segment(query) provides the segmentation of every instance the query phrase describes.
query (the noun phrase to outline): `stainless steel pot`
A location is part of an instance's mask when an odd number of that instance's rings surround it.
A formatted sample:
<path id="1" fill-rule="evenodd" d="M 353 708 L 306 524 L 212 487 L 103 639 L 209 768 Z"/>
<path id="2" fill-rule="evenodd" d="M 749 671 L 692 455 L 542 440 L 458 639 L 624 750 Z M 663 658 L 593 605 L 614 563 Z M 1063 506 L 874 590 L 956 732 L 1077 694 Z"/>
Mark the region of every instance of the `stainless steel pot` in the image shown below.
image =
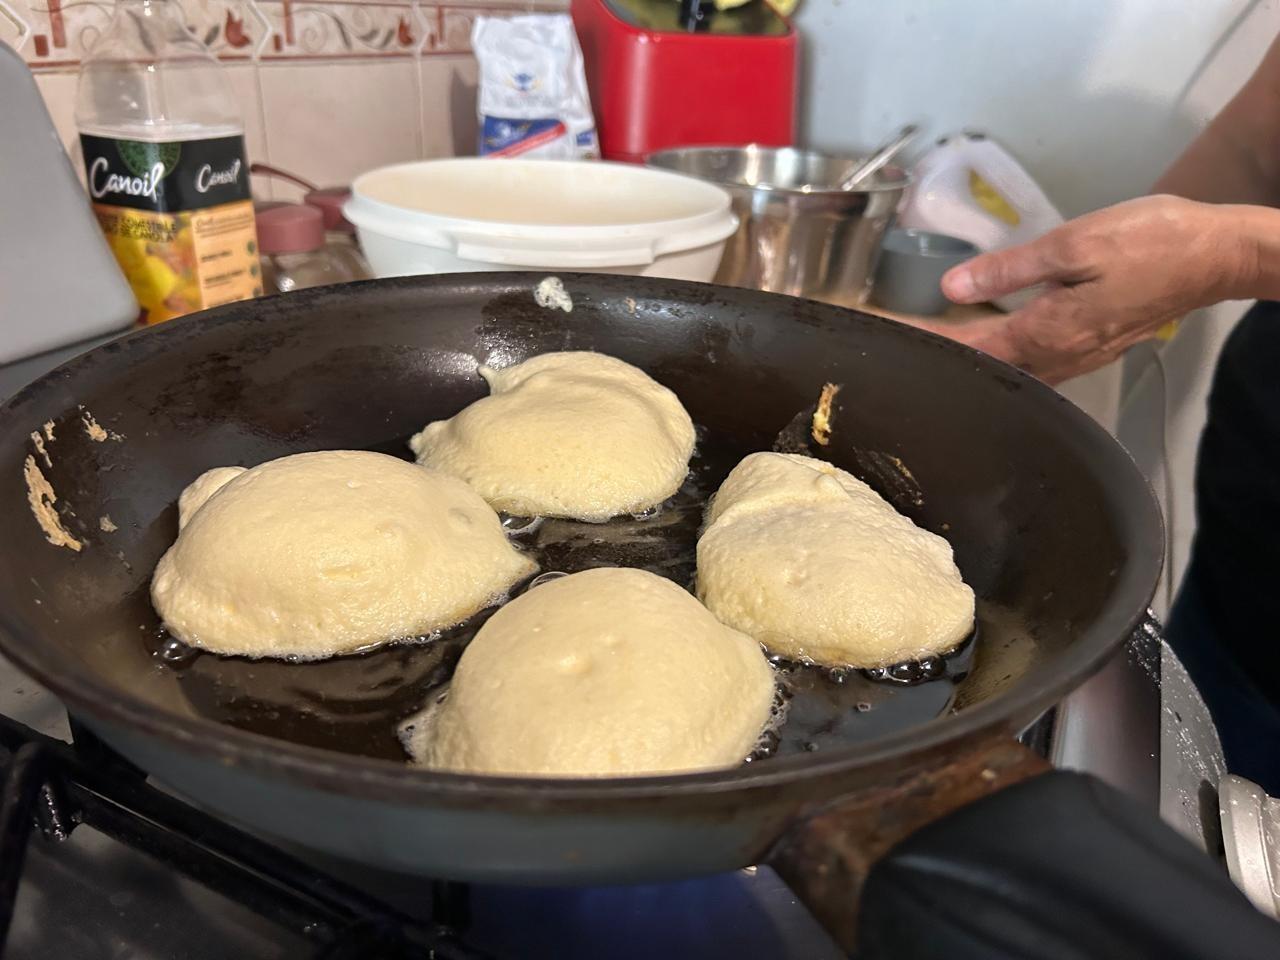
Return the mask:
<path id="1" fill-rule="evenodd" d="M 855 190 L 843 191 L 838 185 L 860 158 L 786 148 L 746 147 L 707 147 L 672 149 L 649 156 L 649 165 L 694 176 L 720 184 L 730 191 L 741 226 L 729 240 L 716 280 L 720 283 L 840 303 L 861 303 L 869 292 L 883 234 L 891 222 L 909 177 L 898 167 L 888 165 Z"/>

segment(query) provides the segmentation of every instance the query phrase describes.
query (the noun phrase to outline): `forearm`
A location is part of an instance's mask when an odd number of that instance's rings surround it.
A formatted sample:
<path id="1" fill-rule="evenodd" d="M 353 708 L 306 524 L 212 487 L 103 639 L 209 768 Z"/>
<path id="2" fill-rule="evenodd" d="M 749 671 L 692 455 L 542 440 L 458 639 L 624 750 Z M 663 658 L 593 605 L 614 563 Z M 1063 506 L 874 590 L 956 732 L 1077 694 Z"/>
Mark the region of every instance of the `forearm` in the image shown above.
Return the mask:
<path id="1" fill-rule="evenodd" d="M 1156 183 L 1152 192 L 1171 194 L 1194 200 L 1217 203 L 1280 205 L 1280 38 L 1276 38 L 1250 79 Z"/>
<path id="2" fill-rule="evenodd" d="M 1223 205 L 1215 209 L 1221 246 L 1231 252 L 1220 275 L 1220 288 L 1214 291 L 1214 300 L 1234 300 L 1251 299 L 1280 300 L 1280 210 L 1253 205 Z"/>
<path id="3" fill-rule="evenodd" d="M 1044 286 L 1046 291 L 1012 314 L 970 323 L 962 332 L 940 324 L 941 331 L 1025 368 L 1053 384 L 1108 364 L 1130 347 L 1192 311 L 1221 301 L 1260 298 L 1280 300 L 1280 210 L 1263 206 L 1209 203 L 1162 195 L 1135 199 L 1074 219 L 1027 244 L 985 253 L 951 270 L 941 279 L 944 293 L 958 303 L 982 303 L 1029 287 Z"/>
<path id="4" fill-rule="evenodd" d="M 1232 117 L 1225 114 L 1207 128 L 1184 152 L 1153 186 L 1152 193 L 1173 195 L 1204 202 L 1230 204 L 1280 205 L 1280 188 L 1275 171 L 1264 166 L 1258 150 L 1251 144 L 1242 140 L 1233 128 Z M 1280 102 L 1275 108 L 1280 114 Z"/>

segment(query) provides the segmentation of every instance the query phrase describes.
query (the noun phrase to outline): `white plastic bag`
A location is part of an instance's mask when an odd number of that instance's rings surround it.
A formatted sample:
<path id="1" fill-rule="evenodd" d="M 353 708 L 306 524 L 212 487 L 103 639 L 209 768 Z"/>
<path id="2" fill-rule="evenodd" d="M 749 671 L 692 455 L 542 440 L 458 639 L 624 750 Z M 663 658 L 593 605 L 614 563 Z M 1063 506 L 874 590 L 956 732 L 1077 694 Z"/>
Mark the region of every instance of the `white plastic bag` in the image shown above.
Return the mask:
<path id="1" fill-rule="evenodd" d="M 507 18 L 477 17 L 472 32 L 472 44 L 479 66 L 479 155 L 499 157 L 521 156 L 554 159 L 598 158 L 598 144 L 587 90 L 582 56 L 570 17 L 566 14 L 534 14 Z"/>

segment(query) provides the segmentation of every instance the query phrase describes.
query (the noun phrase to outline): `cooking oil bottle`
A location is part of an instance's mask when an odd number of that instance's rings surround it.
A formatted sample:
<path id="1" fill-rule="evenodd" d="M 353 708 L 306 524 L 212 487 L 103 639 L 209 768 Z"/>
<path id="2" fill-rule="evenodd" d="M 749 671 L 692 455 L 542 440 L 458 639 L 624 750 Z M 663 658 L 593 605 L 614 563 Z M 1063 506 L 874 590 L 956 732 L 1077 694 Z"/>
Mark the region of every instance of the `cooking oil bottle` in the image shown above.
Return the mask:
<path id="1" fill-rule="evenodd" d="M 145 323 L 158 323 L 187 313 L 261 294 L 261 281 L 242 120 L 221 64 L 188 29 L 174 0 L 116 0 L 114 16 L 82 64 L 77 96 L 76 118 L 84 157 L 87 188 L 99 222 L 142 307 Z"/>

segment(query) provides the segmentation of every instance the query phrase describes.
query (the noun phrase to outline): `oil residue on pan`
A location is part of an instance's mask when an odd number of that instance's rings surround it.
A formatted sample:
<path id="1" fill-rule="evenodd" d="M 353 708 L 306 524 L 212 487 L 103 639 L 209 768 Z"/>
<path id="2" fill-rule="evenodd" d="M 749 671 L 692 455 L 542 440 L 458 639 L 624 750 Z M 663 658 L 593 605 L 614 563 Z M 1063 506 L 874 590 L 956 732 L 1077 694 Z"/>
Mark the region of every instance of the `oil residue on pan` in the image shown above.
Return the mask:
<path id="1" fill-rule="evenodd" d="M 146 641 L 161 670 L 176 672 L 180 688 L 194 712 L 229 725 L 281 739 L 355 754 L 393 759 L 406 758 L 396 730 L 406 718 L 422 709 L 447 683 L 466 644 L 492 612 L 492 608 L 439 635 L 324 661 L 301 663 L 221 657 L 189 649 L 162 631 Z M 750 760 L 767 762 L 767 757 L 815 751 L 876 739 L 937 717 L 953 708 L 957 685 L 968 672 L 977 643 L 972 640 L 947 657 L 883 671 L 861 671 L 776 661 L 785 713 L 781 725 L 765 737 Z M 538 560 L 541 577 L 603 566 L 638 566 L 692 588 L 696 568 L 695 547 L 706 501 L 737 462 L 750 452 L 701 431 L 689 478 L 679 492 L 657 511 L 598 524 L 549 518 L 532 522 L 512 517 L 504 521 L 514 542 Z M 980 602 L 978 634 L 985 614 Z"/>

